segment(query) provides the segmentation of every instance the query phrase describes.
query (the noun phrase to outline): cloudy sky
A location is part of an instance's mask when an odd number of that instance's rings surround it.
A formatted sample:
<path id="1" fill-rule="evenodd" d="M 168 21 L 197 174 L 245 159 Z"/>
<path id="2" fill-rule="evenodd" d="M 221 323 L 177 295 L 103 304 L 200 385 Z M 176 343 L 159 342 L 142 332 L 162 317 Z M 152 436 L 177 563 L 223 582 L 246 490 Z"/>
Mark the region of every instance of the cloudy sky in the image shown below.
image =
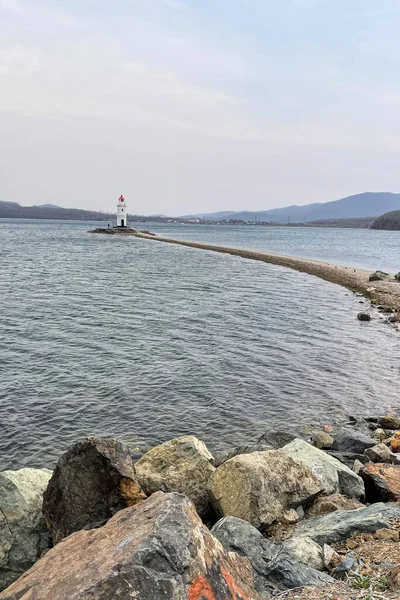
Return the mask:
<path id="1" fill-rule="evenodd" d="M 335 199 L 364 191 L 399 191 L 400 135 L 400 0 L 151 0 L 0 0 L 0 200 L 31 204 L 52 203 L 66 206 L 113 210 L 117 196 L 124 192 L 131 213 L 184 214 L 229 209 L 261 209 Z"/>

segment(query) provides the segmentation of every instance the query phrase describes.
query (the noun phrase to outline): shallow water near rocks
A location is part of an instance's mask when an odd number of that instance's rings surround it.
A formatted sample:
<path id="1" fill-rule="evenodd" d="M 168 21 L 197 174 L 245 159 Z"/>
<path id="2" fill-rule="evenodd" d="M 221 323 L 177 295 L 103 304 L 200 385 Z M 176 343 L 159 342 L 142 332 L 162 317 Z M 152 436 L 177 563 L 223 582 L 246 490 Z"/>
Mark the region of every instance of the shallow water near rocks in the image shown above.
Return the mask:
<path id="1" fill-rule="evenodd" d="M 0 381 L 0 469 L 28 466 L 53 466 L 58 457 L 74 440 L 89 435 L 111 436 L 126 441 L 140 452 L 159 442 L 188 432 L 198 436 L 213 450 L 254 441 L 268 428 L 340 420 L 347 414 L 377 414 L 398 406 L 400 336 L 375 313 L 370 323 L 359 323 L 355 315 L 369 304 L 343 288 L 291 270 L 241 258 L 145 240 L 88 234 L 89 223 L 28 222 L 0 222 Z M 216 241 L 215 227 L 211 236 L 203 241 Z"/>

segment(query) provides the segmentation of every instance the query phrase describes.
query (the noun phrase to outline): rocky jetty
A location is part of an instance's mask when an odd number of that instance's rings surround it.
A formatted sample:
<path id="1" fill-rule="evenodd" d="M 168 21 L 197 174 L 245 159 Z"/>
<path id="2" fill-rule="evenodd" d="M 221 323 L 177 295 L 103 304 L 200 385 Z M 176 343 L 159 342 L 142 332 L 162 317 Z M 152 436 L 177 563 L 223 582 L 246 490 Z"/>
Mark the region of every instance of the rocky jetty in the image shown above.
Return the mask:
<path id="1" fill-rule="evenodd" d="M 350 417 L 348 423 L 338 427 L 328 425 L 310 435 L 294 430 L 264 432 L 257 442 L 213 456 L 204 443 L 193 436 L 184 436 L 156 446 L 134 463 L 127 447 L 114 440 L 88 438 L 77 442 L 60 458 L 54 470 L 27 469 L 0 472 L 0 600 L 132 600 L 260 600 L 277 596 L 306 598 L 357 598 L 394 597 L 389 594 L 400 592 L 400 416 L 386 415 L 379 418 L 359 419 Z"/>
<path id="2" fill-rule="evenodd" d="M 137 235 L 139 234 L 149 236 L 155 236 L 156 234 L 147 230 L 139 230 L 134 228 L 126 227 L 109 227 L 107 228 L 96 228 L 88 232 L 91 233 L 111 235 Z"/>

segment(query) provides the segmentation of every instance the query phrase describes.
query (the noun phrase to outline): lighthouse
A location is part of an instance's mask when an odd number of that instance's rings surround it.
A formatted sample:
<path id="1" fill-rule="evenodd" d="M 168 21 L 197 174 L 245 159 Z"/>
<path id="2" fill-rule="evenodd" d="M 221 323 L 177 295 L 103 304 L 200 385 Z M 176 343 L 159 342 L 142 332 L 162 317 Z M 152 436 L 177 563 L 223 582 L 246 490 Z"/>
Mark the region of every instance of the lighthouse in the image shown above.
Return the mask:
<path id="1" fill-rule="evenodd" d="M 117 208 L 116 223 L 117 227 L 127 227 L 127 217 L 126 204 L 124 196 L 123 197 L 122 193 L 118 200 Z"/>

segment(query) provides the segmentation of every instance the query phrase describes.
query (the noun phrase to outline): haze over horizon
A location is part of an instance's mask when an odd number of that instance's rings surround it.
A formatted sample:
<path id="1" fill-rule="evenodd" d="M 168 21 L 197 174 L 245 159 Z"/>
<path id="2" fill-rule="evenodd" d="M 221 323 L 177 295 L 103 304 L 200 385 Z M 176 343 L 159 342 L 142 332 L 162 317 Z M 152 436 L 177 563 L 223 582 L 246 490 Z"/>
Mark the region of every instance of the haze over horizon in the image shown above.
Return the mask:
<path id="1" fill-rule="evenodd" d="M 268 0 L 116 0 L 69 0 L 68 6 L 59 0 L 0 0 L 0 120 L 1 136 L 0 199 L 25 205 L 48 204 L 113 212 L 119 194 L 124 192 L 130 213 L 179 215 L 224 210 L 263 210 L 295 204 L 325 202 L 366 191 L 398 191 L 398 154 L 400 150 L 400 85 L 398 80 L 400 4 L 394 0 L 374 1 L 283 0 L 279 3 Z"/>

